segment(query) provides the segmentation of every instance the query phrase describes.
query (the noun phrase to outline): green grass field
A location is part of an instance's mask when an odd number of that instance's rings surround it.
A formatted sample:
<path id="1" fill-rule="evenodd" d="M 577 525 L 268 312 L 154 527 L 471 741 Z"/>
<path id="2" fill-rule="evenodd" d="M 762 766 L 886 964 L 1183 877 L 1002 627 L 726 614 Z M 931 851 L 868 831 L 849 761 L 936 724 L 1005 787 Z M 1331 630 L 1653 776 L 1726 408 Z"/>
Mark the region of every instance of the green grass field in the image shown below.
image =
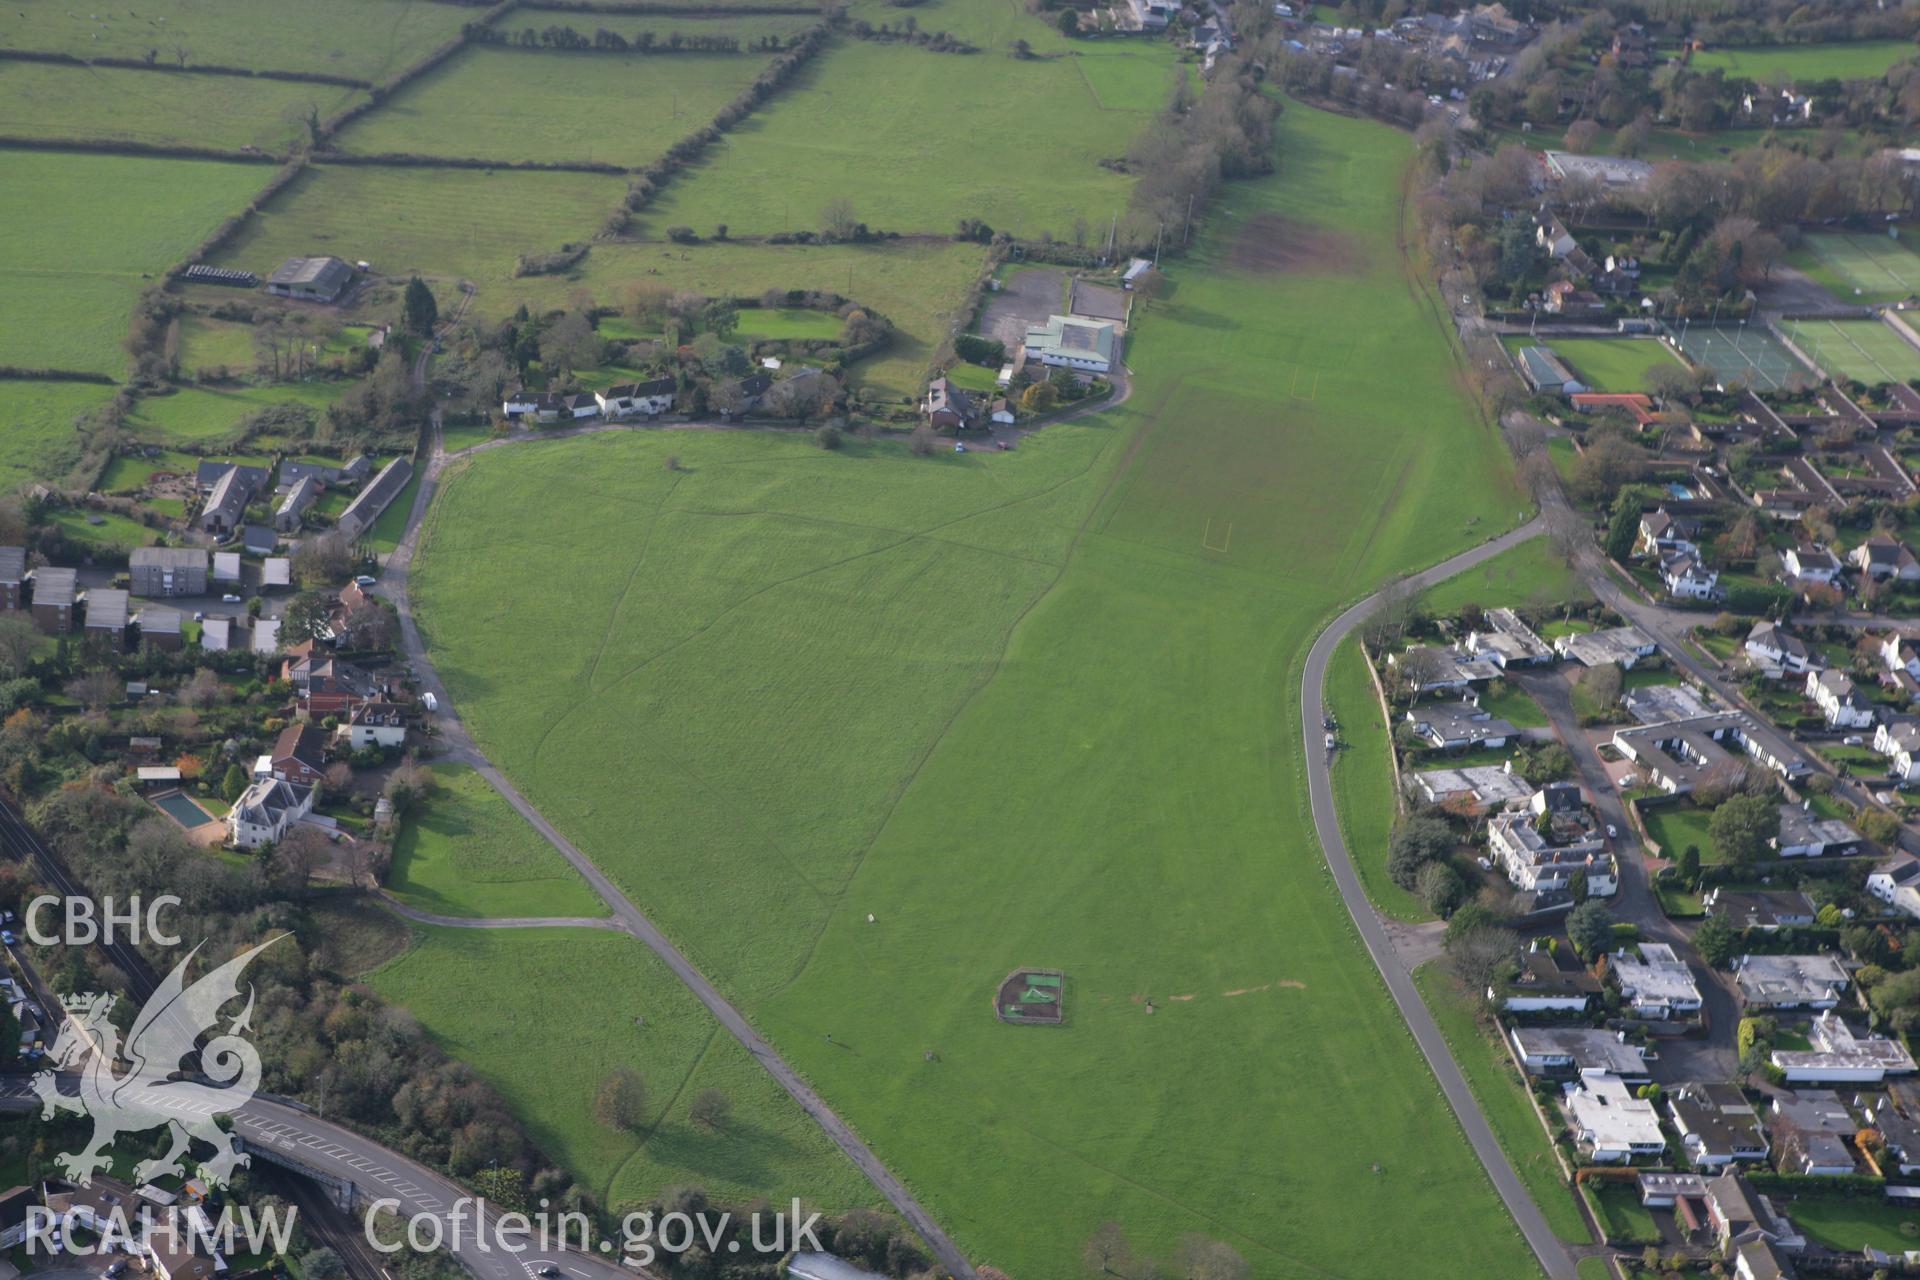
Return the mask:
<path id="1" fill-rule="evenodd" d="M 1070 59 L 1018 61 L 996 52 L 984 57 L 958 57 L 868 42 L 852 42 L 823 52 L 784 90 L 681 176 L 635 222 L 653 238 L 678 223 L 704 233 L 724 222 L 735 235 L 820 227 L 822 208 L 842 196 L 869 226 L 904 232 L 950 232 L 959 216 L 972 216 L 1031 238 L 1044 229 L 1065 238 L 1079 216 L 1091 224 L 1125 208 L 1128 180 L 1096 162 L 1122 155 L 1156 106 L 1106 108 Z M 1021 139 L 1015 148 L 953 145 L 953 103 L 967 102 L 963 125 L 968 137 Z"/>
<path id="2" fill-rule="evenodd" d="M 1387 728 L 1357 640 L 1349 640 L 1338 649 L 1328 669 L 1326 705 L 1337 721 L 1342 748 L 1333 768 L 1333 787 L 1343 835 L 1366 892 L 1378 909 L 1400 920 L 1417 921 L 1434 918 L 1423 902 L 1414 894 L 1400 888 L 1386 874 L 1387 843 L 1397 811 L 1395 778 Z"/>
<path id="3" fill-rule="evenodd" d="M 40 480 L 59 481 L 79 459 L 78 437 L 73 429 L 74 419 L 112 399 L 113 388 L 88 383 L 0 380 L 0 402 L 5 404 L 0 421 L 0 487 L 10 491 L 25 483 Z"/>
<path id="4" fill-rule="evenodd" d="M 121 374 L 129 311 L 147 277 L 163 271 L 266 183 L 272 172 L 266 166 L 47 152 L 10 152 L 4 158 L 7 179 L 0 187 L 0 280 L 9 302 L 0 315 L 0 364 Z"/>
<path id="5" fill-rule="evenodd" d="M 278 153 L 304 132 L 304 117 L 310 108 L 325 117 L 367 98 L 365 92 L 339 86 L 220 75 L 184 74 L 13 61 L 0 68 L 0 133 L 19 137 L 102 140 L 238 149 L 249 145 Z"/>
<path id="6" fill-rule="evenodd" d="M 1473 998 L 1435 962 L 1415 970 L 1414 981 L 1488 1119 L 1490 1127 L 1556 1235 L 1568 1242 L 1587 1243 L 1591 1236 L 1556 1160 L 1548 1136 L 1537 1118 L 1522 1077 L 1486 1022 L 1481 1021 Z"/>
<path id="7" fill-rule="evenodd" d="M 1499 607 L 1537 607 L 1592 598 L 1577 576 L 1555 552 L 1549 539 L 1543 535 L 1508 549 L 1479 565 L 1428 590 L 1423 598 L 1430 611 L 1437 615 L 1454 614 L 1470 603 L 1485 609 Z"/>
<path id="8" fill-rule="evenodd" d="M 65 508 L 55 513 L 51 521 L 62 529 L 67 537 L 76 542 L 127 548 L 153 544 L 160 538 L 157 532 L 125 516 L 112 512 L 99 512 L 74 508 Z"/>
<path id="9" fill-rule="evenodd" d="M 685 54 L 626 57 L 486 47 L 466 50 L 410 84 L 377 111 L 359 117 L 336 140 L 346 151 L 362 153 L 403 152 L 507 161 L 540 160 L 609 161 L 634 168 L 660 156 L 670 144 L 703 126 L 757 76 L 771 55 Z"/>
<path id="10" fill-rule="evenodd" d="M 1910 1234 L 1900 1228 L 1920 1226 L 1920 1214 L 1910 1205 L 1892 1203 L 1877 1197 L 1849 1198 L 1835 1196 L 1792 1199 L 1781 1206 L 1794 1223 L 1812 1240 L 1834 1249 L 1855 1252 L 1869 1246 L 1898 1255 L 1914 1248 L 1920 1233 Z"/>
<path id="11" fill-rule="evenodd" d="M 142 58 L 153 51 L 161 62 L 177 62 L 184 50 L 187 63 L 330 73 L 379 81 L 453 36 L 476 15 L 459 6 L 407 0 L 330 0 L 323 6 L 300 0 L 148 0 L 136 9 L 54 5 L 18 5 L 0 15 L 0 46 L 80 55 Z"/>
<path id="12" fill-rule="evenodd" d="M 166 395 L 142 398 L 128 421 L 131 432 L 139 439 L 159 444 L 216 444 L 234 436 L 245 417 L 277 404 L 303 404 L 319 412 L 351 386 L 347 382 L 314 381 L 239 388 L 184 387 Z"/>
<path id="13" fill-rule="evenodd" d="M 1852 302 L 1870 303 L 1898 301 L 1920 291 L 1920 256 L 1905 241 L 1886 236 L 1852 232 L 1809 234 L 1805 248 L 1791 260 L 1842 299 Z"/>
<path id="14" fill-rule="evenodd" d="M 253 326 L 188 313 L 178 319 L 180 340 L 180 362 L 182 370 L 191 375 L 193 371 L 205 368 L 225 367 L 241 375 L 252 369 L 255 359 Z"/>
<path id="15" fill-rule="evenodd" d="M 1690 65 L 1699 70 L 1723 70 L 1729 76 L 1758 81 L 1781 75 L 1799 84 L 1828 79 L 1878 79 L 1895 63 L 1915 56 L 1917 50 L 1911 41 L 1883 40 L 1822 44 L 1718 48 L 1695 52 Z"/>
<path id="16" fill-rule="evenodd" d="M 533 1139 L 595 1189 L 611 1209 L 645 1200 L 669 1185 L 697 1184 L 735 1204 L 762 1192 L 779 1201 L 795 1195 L 834 1209 L 873 1203 L 876 1195 L 812 1122 L 648 950 L 620 934 L 583 929 L 477 930 L 417 926 L 414 946 L 366 979 L 381 995 L 419 1017 L 449 1053 L 475 1066 L 529 1122 Z M 653 1117 L 639 1135 L 612 1130 L 593 1120 L 593 1094 L 608 1072 L 626 1065 L 642 1075 Z M 733 1121 L 718 1133 L 699 1127 L 687 1115 L 693 1099 L 707 1087 L 723 1090 L 732 1102 Z"/>
<path id="17" fill-rule="evenodd" d="M 1904 382 L 1920 376 L 1920 351 L 1907 342 L 1883 320 L 1861 319 L 1783 320 L 1782 330 L 1817 364 L 1834 377 L 1875 385 L 1890 382 Z"/>
<path id="18" fill-rule="evenodd" d="M 454 473 L 435 507 L 412 587 L 435 660 L 472 730 L 537 805 L 625 885 L 867 1138 L 976 1257 L 1019 1274 L 1068 1274 L 1091 1227 L 1109 1216 L 1161 1256 L 1188 1230 L 1228 1239 L 1262 1275 L 1381 1274 L 1409 1255 L 1471 1258 L 1476 1276 L 1531 1276 L 1533 1267 L 1369 968 L 1310 839 L 1298 755 L 1298 663 L 1318 622 L 1367 584 L 1490 535 L 1520 513 L 1497 436 L 1458 397 L 1448 337 L 1408 294 L 1393 244 L 1406 139 L 1380 126 L 1293 107 L 1282 124 L 1286 177 L 1233 190 L 1213 232 L 1182 265 L 1178 292 L 1139 320 L 1129 354 L 1139 382 L 1126 407 L 1030 437 L 1012 454 L 917 457 L 886 443 L 822 453 L 800 439 L 743 433 L 627 433 L 490 451 Z M 1004 1027 L 985 1008 L 993 983 L 1021 963 L 1066 969 L 1078 996 L 1065 1030 Z M 1247 268 L 1243 255 L 1286 218 L 1352 238 L 1352 270 L 1285 276 Z M 614 739 L 646 787 L 617 786 L 602 765 Z"/>
<path id="19" fill-rule="evenodd" d="M 436 790 L 419 815 L 408 819 L 396 844 L 388 890 L 411 906 L 434 914 L 461 916 L 598 916 L 606 914 L 605 906 L 572 868 L 478 773 L 461 765 L 435 765 Z"/>
<path id="20" fill-rule="evenodd" d="M 1647 391 L 1646 375 L 1651 368 L 1669 365 L 1680 369 L 1681 363 L 1664 344 L 1653 338 L 1554 338 L 1547 345 L 1571 365 L 1580 378 L 1595 390 L 1607 392 Z"/>
<path id="21" fill-rule="evenodd" d="M 666 45 L 671 36 L 731 36 L 745 45 L 770 34 L 789 39 L 822 21 L 817 13 L 602 13 L 589 16 L 577 10 L 559 10 L 530 5 L 516 8 L 499 26 L 508 33 L 543 29 L 550 25 L 570 26 L 589 35 L 603 27 L 631 40 L 643 34 L 652 34 L 657 44 Z M 728 7 L 726 0 L 719 0 L 706 6 L 717 10 Z M 800 6 L 783 4 L 782 8 Z"/>
<path id="22" fill-rule="evenodd" d="M 736 335 L 738 339 L 788 340 L 799 339 L 832 339 L 838 337 L 844 322 L 830 311 L 782 308 L 778 309 L 750 309 L 740 313 L 740 327 Z"/>
<path id="23" fill-rule="evenodd" d="M 1661 856 L 1675 862 L 1689 844 L 1697 846 L 1703 863 L 1716 863 L 1724 860 L 1709 833 L 1710 812 L 1688 804 L 1676 804 L 1643 809 L 1643 815 L 1648 833 L 1661 847 Z"/>

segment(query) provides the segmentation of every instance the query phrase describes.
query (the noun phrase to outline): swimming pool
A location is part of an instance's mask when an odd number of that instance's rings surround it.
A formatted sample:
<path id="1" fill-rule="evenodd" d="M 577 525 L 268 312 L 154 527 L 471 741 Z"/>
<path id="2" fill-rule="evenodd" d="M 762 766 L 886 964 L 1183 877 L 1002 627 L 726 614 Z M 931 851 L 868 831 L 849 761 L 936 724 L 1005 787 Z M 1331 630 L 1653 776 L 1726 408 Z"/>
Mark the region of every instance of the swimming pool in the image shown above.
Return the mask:
<path id="1" fill-rule="evenodd" d="M 176 791 L 154 798 L 153 803 L 189 829 L 213 822 L 216 820 L 185 794 Z"/>

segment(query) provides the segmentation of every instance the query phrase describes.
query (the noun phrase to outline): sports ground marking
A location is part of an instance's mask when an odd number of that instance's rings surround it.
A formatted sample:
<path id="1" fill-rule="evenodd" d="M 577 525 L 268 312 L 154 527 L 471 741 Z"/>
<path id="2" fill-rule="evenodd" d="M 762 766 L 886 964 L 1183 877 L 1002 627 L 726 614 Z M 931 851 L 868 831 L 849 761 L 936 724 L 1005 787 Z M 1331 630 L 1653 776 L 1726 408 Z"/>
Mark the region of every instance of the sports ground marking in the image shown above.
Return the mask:
<path id="1" fill-rule="evenodd" d="M 1319 374 L 1317 369 L 1309 370 L 1306 366 L 1296 365 L 1289 394 L 1295 399 L 1309 401 L 1316 399 Z M 1301 394 L 1300 387 L 1301 376 L 1303 372 L 1311 372 L 1312 377 L 1305 394 Z"/>
<path id="2" fill-rule="evenodd" d="M 1894 375 L 1875 356 L 1829 319 L 1821 322 L 1831 331 L 1832 337 L 1843 343 L 1874 368 L 1879 370 L 1887 381 L 1897 381 Z M 1825 345 L 1826 335 L 1820 335 L 1815 337 L 1815 350 L 1814 359 L 1816 364 L 1820 363 L 1817 351 Z M 1799 322 L 1795 322 L 1795 336 L 1797 340 L 1802 330 L 1799 326 Z"/>
<path id="3" fill-rule="evenodd" d="M 1211 527 L 1213 518 L 1208 517 L 1203 535 L 1203 548 L 1218 553 L 1226 553 L 1230 546 L 1232 521 L 1223 522 L 1223 534 L 1221 544 L 1217 546 L 1213 544 Z"/>

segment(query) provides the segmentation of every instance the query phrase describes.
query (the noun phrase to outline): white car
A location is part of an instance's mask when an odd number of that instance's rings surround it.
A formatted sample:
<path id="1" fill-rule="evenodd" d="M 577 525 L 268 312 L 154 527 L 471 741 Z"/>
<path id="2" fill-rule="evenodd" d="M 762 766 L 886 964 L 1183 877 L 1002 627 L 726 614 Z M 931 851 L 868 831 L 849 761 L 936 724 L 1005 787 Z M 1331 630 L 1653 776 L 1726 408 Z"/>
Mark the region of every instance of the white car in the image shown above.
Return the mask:
<path id="1" fill-rule="evenodd" d="M 363 589 L 369 589 L 376 585 L 376 579 L 368 575 L 359 575 L 354 580 L 357 586 Z"/>
<path id="2" fill-rule="evenodd" d="M 1617 838 L 1617 827 L 1613 824 L 1608 824 L 1606 828 L 1607 834 L 1609 838 Z"/>
<path id="3" fill-rule="evenodd" d="M 235 604 L 241 602 L 242 597 L 236 594 L 228 593 L 222 596 L 223 603 Z"/>

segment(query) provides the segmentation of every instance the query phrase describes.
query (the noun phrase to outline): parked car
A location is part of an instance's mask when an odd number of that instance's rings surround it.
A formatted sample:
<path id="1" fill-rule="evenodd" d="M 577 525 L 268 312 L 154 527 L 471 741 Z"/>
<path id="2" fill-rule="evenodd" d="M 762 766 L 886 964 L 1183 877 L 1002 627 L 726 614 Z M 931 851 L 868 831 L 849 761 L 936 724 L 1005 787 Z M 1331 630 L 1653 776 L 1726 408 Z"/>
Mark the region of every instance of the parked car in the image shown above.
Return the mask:
<path id="1" fill-rule="evenodd" d="M 376 579 L 372 576 L 363 574 L 356 577 L 354 580 L 357 585 L 363 589 L 368 589 L 376 585 Z"/>
<path id="2" fill-rule="evenodd" d="M 242 597 L 236 594 L 228 593 L 222 596 L 223 603 L 236 604 L 242 602 Z"/>
<path id="3" fill-rule="evenodd" d="M 1860 735 L 1848 735 L 1843 740 L 1843 745 L 1851 747 L 1864 746 L 1864 738 Z"/>
<path id="4" fill-rule="evenodd" d="M 1606 830 L 1609 838 L 1617 838 L 1618 833 L 1615 824 L 1607 824 Z"/>
<path id="5" fill-rule="evenodd" d="M 14 945 L 16 940 L 15 934 L 11 930 L 0 931 L 0 942 L 8 946 Z"/>

